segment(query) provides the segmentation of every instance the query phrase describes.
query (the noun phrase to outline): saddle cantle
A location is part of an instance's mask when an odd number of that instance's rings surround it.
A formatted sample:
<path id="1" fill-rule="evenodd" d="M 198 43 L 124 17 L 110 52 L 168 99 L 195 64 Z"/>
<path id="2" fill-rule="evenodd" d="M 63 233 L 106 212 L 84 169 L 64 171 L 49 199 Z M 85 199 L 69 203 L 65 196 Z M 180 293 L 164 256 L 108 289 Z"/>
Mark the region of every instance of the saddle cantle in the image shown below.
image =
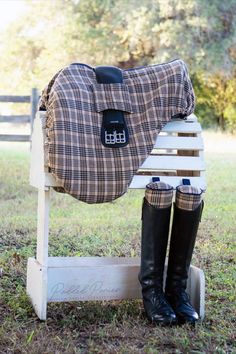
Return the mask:
<path id="1" fill-rule="evenodd" d="M 185 63 L 179 59 L 168 63 L 124 70 L 114 67 L 101 67 L 93 68 L 85 64 L 72 64 L 56 74 L 42 93 L 39 108 L 46 111 L 46 122 L 48 162 L 50 170 L 61 186 L 58 191 L 66 192 L 78 199 L 90 203 L 99 203 L 112 201 L 125 193 L 134 175 L 153 149 L 158 133 L 172 117 L 184 118 L 193 112 L 195 103 L 194 93 Z"/>

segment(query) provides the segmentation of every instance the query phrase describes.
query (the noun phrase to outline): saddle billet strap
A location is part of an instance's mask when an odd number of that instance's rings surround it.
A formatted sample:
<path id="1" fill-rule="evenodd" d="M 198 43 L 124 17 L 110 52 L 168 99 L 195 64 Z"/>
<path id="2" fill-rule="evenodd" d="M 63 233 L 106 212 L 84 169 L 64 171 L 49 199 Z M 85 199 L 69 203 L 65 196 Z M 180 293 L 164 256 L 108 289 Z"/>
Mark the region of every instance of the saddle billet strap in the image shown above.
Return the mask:
<path id="1" fill-rule="evenodd" d="M 103 110 L 103 115 L 101 131 L 101 140 L 102 144 L 106 147 L 113 148 L 118 148 L 126 146 L 129 142 L 129 138 L 128 129 L 125 121 L 124 112 L 120 110 L 111 109 Z M 122 72 L 119 68 L 110 66 L 99 66 L 94 69 L 95 71 L 97 82 L 99 84 L 123 83 L 123 79 Z"/>

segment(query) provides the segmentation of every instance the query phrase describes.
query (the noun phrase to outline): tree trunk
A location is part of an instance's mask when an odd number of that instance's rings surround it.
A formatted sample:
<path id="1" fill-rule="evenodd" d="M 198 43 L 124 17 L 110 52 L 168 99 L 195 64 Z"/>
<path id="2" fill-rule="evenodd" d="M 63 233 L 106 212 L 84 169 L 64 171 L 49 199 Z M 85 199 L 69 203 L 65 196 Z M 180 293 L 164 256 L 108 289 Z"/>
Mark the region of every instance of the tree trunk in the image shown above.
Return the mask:
<path id="1" fill-rule="evenodd" d="M 220 114 L 218 122 L 221 130 L 224 131 L 225 129 L 225 120 L 223 112 L 222 114 Z"/>

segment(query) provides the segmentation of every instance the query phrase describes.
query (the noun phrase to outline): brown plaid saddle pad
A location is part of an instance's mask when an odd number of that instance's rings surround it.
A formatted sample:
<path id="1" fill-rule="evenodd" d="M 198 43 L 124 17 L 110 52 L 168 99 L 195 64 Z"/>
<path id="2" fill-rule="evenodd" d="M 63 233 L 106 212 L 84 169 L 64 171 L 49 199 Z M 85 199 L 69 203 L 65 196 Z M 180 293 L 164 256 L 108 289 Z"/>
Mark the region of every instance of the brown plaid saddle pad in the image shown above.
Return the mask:
<path id="1" fill-rule="evenodd" d="M 56 190 L 67 193 L 80 200 L 89 203 L 100 203 L 112 201 L 125 193 L 134 175 L 153 149 L 158 134 L 165 124 L 173 117 L 184 118 L 193 112 L 195 100 L 192 86 L 185 63 L 179 59 L 168 63 L 122 70 L 115 67 L 101 67 L 93 68 L 84 64 L 72 64 L 58 72 L 44 90 L 39 105 L 39 110 L 46 110 L 46 142 L 48 154 L 48 164 L 50 171 L 62 186 Z"/>

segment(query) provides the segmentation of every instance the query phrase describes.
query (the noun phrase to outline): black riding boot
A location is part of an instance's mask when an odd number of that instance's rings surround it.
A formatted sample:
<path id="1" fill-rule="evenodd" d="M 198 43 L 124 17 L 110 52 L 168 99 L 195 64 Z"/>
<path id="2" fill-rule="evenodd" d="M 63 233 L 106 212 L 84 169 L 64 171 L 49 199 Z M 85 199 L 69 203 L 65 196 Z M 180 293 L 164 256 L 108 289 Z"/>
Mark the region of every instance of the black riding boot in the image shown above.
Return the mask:
<path id="1" fill-rule="evenodd" d="M 138 278 L 142 287 L 143 303 L 146 314 L 149 320 L 157 324 L 161 324 L 166 325 L 176 323 L 176 317 L 171 307 L 166 300 L 163 290 L 163 276 L 166 253 L 168 238 L 171 206 L 167 208 L 156 208 L 147 202 L 148 201 L 144 198 L 142 213 L 142 231 L 141 254 L 141 266 Z"/>
<path id="2" fill-rule="evenodd" d="M 168 265 L 165 294 L 168 301 L 171 305 L 176 314 L 178 322 L 179 324 L 190 323 L 194 324 L 198 319 L 198 315 L 190 303 L 186 290 L 189 269 L 191 261 L 196 238 L 198 228 L 204 203 L 202 202 L 195 210 L 191 211 L 180 209 L 175 205 L 174 208 L 174 214 L 171 237 L 169 255 Z"/>

